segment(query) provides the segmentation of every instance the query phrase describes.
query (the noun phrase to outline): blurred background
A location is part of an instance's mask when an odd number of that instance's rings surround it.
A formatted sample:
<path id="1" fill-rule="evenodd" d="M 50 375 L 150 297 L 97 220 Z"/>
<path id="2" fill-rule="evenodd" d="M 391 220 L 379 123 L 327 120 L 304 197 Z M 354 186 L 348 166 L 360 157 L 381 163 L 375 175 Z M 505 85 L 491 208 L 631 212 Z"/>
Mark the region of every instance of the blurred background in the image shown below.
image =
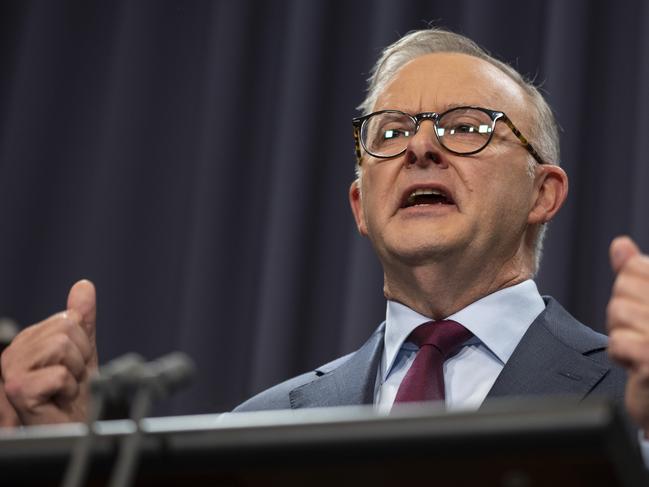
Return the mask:
<path id="1" fill-rule="evenodd" d="M 432 23 L 463 33 L 541 84 L 562 126 L 562 163 L 572 180 L 568 202 L 550 228 L 538 282 L 541 293 L 556 296 L 579 320 L 602 331 L 612 278 L 606 250 L 612 237 L 627 232 L 649 251 L 649 2 L 642 0 L 613 2 L 578 0 L 350 1 L 304 0 L 3 1 L 0 5 L 0 313 L 28 326 L 64 308 L 68 288 L 83 276 L 96 282 L 99 302 L 98 341 L 101 362 L 133 350 L 150 359 L 173 350 L 183 350 L 195 358 L 201 375 L 191 389 L 159 407 L 159 414 L 225 411 L 265 387 L 358 348 L 385 315 L 381 270 L 368 242 L 357 236 L 346 197 L 354 166 L 351 120 L 364 94 L 366 78 L 381 49 L 409 31 Z"/>

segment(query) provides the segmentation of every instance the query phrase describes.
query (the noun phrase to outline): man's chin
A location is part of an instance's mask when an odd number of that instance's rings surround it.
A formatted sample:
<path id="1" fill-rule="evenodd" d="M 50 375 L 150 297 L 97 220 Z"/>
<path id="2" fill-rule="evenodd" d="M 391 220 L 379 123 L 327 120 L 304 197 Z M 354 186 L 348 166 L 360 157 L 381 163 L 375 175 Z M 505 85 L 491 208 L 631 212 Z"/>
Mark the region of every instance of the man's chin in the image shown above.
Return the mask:
<path id="1" fill-rule="evenodd" d="M 387 249 L 387 253 L 389 254 L 390 260 L 402 263 L 402 264 L 412 266 L 419 266 L 433 264 L 442 262 L 457 252 L 459 246 L 450 244 L 449 242 L 429 242 L 413 245 L 398 245 Z"/>

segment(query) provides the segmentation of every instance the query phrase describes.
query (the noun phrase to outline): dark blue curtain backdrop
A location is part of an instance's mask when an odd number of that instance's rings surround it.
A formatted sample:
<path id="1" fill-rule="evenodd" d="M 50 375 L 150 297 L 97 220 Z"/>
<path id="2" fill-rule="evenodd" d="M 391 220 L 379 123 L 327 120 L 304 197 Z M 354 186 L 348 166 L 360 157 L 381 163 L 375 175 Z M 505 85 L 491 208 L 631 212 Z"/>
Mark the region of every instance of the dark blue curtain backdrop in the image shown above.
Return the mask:
<path id="1" fill-rule="evenodd" d="M 612 279 L 606 249 L 615 234 L 630 233 L 649 251 L 649 1 L 632 1 L 347 1 L 46 1 L 3 1 L 0 15 L 0 313 L 27 325 L 63 308 L 68 287 L 81 276 L 92 279 L 98 287 L 100 359 L 104 361 L 131 350 L 150 358 L 178 349 L 190 353 L 201 371 L 194 387 L 161 407 L 160 412 L 189 413 L 225 410 L 267 386 L 358 348 L 384 315 L 381 270 L 368 243 L 356 234 L 346 198 L 354 163 L 350 120 L 363 96 L 366 76 L 382 47 L 430 20 L 471 37 L 542 84 L 562 126 L 563 164 L 572 181 L 568 203 L 551 226 L 539 283 L 541 291 L 559 298 L 580 320 L 601 331 Z"/>

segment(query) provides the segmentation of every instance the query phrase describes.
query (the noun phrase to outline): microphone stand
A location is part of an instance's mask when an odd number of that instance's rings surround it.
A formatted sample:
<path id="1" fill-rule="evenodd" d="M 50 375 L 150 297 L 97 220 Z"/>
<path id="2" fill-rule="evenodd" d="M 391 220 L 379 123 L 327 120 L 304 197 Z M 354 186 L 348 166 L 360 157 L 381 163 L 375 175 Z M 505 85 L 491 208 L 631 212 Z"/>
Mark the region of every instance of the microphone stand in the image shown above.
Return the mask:
<path id="1" fill-rule="evenodd" d="M 196 371 L 192 360 L 185 354 L 181 352 L 174 352 L 147 364 L 141 368 L 137 389 L 133 400 L 130 416 L 135 425 L 135 431 L 124 438 L 121 445 L 117 460 L 112 472 L 109 483 L 109 487 L 129 487 L 132 483 L 133 477 L 139 457 L 140 447 L 143 436 L 141 421 L 150 411 L 153 401 L 167 396 L 190 381 Z"/>
<path id="2" fill-rule="evenodd" d="M 143 358 L 137 354 L 131 353 L 117 358 L 102 367 L 99 374 L 90 380 L 91 398 L 87 418 L 85 423 L 86 429 L 85 433 L 76 443 L 65 473 L 62 485 L 64 487 L 80 487 L 84 482 L 90 459 L 92 445 L 96 435 L 94 425 L 102 416 L 107 398 L 116 398 L 123 395 L 133 381 L 133 377 L 144 364 Z"/>

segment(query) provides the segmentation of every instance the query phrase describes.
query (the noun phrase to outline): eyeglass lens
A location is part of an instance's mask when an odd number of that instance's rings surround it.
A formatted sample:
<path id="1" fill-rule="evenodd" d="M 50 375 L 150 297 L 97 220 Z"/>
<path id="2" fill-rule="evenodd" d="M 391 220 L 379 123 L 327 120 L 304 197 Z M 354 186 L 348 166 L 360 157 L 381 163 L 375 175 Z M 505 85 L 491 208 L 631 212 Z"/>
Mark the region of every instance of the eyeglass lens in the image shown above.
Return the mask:
<path id="1" fill-rule="evenodd" d="M 435 126 L 439 142 L 448 150 L 458 153 L 472 153 L 480 150 L 488 144 L 495 124 L 490 115 L 480 110 L 469 108 L 458 108 L 446 112 L 439 117 Z M 410 139 L 418 131 L 415 119 L 409 115 L 396 111 L 388 111 L 371 116 L 366 120 L 361 131 L 361 137 L 365 148 L 370 154 L 380 157 L 389 157 L 398 155 L 406 149 Z"/>

